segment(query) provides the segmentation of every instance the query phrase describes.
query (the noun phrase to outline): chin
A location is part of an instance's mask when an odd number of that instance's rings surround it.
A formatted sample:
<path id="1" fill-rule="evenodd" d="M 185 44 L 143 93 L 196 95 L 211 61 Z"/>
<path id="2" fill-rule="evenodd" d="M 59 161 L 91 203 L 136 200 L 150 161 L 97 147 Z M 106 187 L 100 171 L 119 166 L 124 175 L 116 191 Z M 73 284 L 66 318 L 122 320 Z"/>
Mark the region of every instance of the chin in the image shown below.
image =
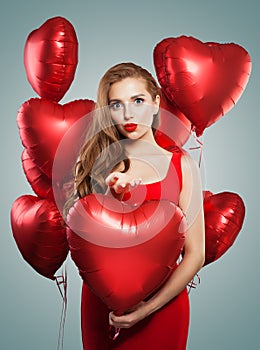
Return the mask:
<path id="1" fill-rule="evenodd" d="M 125 140 L 126 139 L 133 140 L 138 140 L 140 137 L 137 135 L 133 135 L 133 133 L 126 135 L 124 135 Z"/>

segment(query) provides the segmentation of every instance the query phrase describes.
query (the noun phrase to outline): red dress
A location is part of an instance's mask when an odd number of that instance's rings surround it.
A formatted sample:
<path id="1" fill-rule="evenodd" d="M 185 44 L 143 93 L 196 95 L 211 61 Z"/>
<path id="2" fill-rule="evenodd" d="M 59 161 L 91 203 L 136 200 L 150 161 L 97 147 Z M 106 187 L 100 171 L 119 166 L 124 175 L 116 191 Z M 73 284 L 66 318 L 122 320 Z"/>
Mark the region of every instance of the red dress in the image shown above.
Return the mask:
<path id="1" fill-rule="evenodd" d="M 142 350 L 146 349 L 153 350 L 185 350 L 187 341 L 189 324 L 189 302 L 187 290 L 186 288 L 176 297 L 160 309 L 128 329 L 121 329 L 118 337 L 112 341 L 108 324 L 109 314 L 110 310 L 106 306 L 88 287 L 84 282 L 82 292 L 81 314 L 82 336 L 83 346 L 84 350 L 109 350 L 113 349 L 120 350 Z M 160 199 L 168 199 L 178 204 L 179 195 L 182 185 L 181 162 L 181 152 L 174 152 L 167 175 L 161 182 L 144 185 L 146 191 L 145 200 Z M 135 197 L 133 191 L 130 200 Z"/>

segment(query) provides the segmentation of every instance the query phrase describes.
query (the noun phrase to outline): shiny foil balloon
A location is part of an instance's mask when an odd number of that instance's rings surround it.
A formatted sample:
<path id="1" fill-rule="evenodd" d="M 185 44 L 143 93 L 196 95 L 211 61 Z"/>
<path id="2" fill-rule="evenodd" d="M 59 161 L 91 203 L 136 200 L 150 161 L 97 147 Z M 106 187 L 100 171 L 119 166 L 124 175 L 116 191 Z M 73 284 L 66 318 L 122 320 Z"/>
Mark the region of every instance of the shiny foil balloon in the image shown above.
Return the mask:
<path id="1" fill-rule="evenodd" d="M 94 109 L 94 102 L 90 100 L 78 100 L 62 105 L 49 101 L 35 98 L 25 102 L 19 109 L 17 117 L 17 122 L 21 139 L 23 144 L 26 149 L 29 156 L 33 163 L 50 179 L 52 179 L 52 171 L 53 161 L 59 144 L 66 133 L 76 121 L 85 116 Z M 78 135 L 74 135 L 73 142 L 71 142 L 69 150 L 64 149 L 64 162 L 60 169 L 61 176 L 73 168 L 75 157 L 74 153 L 78 151 L 78 144 L 85 136 L 85 130 L 80 129 Z M 87 123 L 87 118 L 83 118 L 85 119 Z"/>
<path id="2" fill-rule="evenodd" d="M 50 178 L 45 174 L 41 171 L 41 170 L 31 159 L 28 154 L 27 150 L 25 149 L 22 154 L 22 164 L 24 172 L 28 181 L 36 195 L 41 198 L 47 198 L 53 200 L 54 200 L 54 196 L 52 188 L 52 182 Z"/>
<path id="3" fill-rule="evenodd" d="M 175 103 L 180 110 L 191 122 L 198 136 L 202 135 L 204 129 L 210 126 L 229 111 L 235 104 L 242 94 L 248 81 L 251 70 L 251 60 L 247 51 L 239 45 L 232 43 L 225 44 L 213 43 L 204 43 L 194 37 L 181 36 L 176 38 L 167 38 L 158 43 L 154 49 L 154 63 L 157 76 L 163 91 L 171 102 Z"/>
<path id="4" fill-rule="evenodd" d="M 49 19 L 39 28 L 30 33 L 26 41 L 24 49 L 24 64 L 28 80 L 32 87 L 40 97 L 48 99 L 56 102 L 60 101 L 68 90 L 74 78 L 75 73 L 78 61 L 78 43 L 75 31 L 71 23 L 63 17 L 55 17 Z"/>
<path id="5" fill-rule="evenodd" d="M 169 101 L 163 92 L 161 93 L 160 108 L 160 124 L 155 134 L 155 138 L 157 143 L 162 147 L 166 149 L 172 148 L 174 146 L 182 147 L 188 140 L 191 134 L 191 123 L 185 116 L 178 108 L 175 103 Z"/>
<path id="6" fill-rule="evenodd" d="M 56 271 L 61 267 L 67 256 L 69 250 L 66 235 L 66 231 L 63 225 L 63 221 L 59 212 L 53 202 L 30 195 L 24 195 L 16 199 L 12 206 L 11 213 L 11 222 L 13 235 L 17 245 L 24 259 L 40 274 L 48 278 L 53 279 Z"/>
<path id="7" fill-rule="evenodd" d="M 208 198 L 213 195 L 213 192 L 209 191 L 210 190 L 205 190 L 204 192 L 203 190 L 203 195 L 204 201 Z"/>
<path id="8" fill-rule="evenodd" d="M 204 266 L 210 264 L 218 259 L 232 246 L 242 227 L 245 215 L 245 207 L 242 199 L 238 194 L 230 192 L 224 192 L 212 195 L 208 191 L 204 201 L 205 231 L 206 238 L 205 245 L 206 245 L 205 250 L 206 253 Z"/>
<path id="9" fill-rule="evenodd" d="M 112 197 L 92 194 L 80 200 L 71 208 L 67 220 L 68 227 L 67 234 L 72 259 L 78 268 L 83 281 L 96 293 L 110 309 L 120 314 L 143 300 L 160 286 L 170 275 L 183 248 L 186 229 L 186 222 L 183 214 L 179 207 L 168 201 L 150 201 L 142 203 L 137 209 L 133 208 L 131 212 L 125 210 L 126 204 L 118 201 Z M 153 230 L 153 238 L 146 236 Z M 99 244 L 93 243 L 96 238 Z"/>

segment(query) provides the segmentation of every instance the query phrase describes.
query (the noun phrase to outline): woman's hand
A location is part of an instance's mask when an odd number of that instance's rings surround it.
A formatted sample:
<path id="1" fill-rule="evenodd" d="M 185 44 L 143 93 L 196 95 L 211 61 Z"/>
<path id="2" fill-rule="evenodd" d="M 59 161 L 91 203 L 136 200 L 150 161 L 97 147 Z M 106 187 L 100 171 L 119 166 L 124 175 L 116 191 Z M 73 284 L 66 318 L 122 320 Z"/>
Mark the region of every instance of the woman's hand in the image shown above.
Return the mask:
<path id="1" fill-rule="evenodd" d="M 130 191 L 137 186 L 141 184 L 142 180 L 140 178 L 136 179 L 134 179 L 130 178 L 130 176 L 124 173 L 118 172 L 113 172 L 107 177 L 105 181 L 108 186 L 109 186 L 110 190 L 114 191 L 117 195 L 123 194 Z"/>
<path id="2" fill-rule="evenodd" d="M 140 303 L 130 310 L 125 314 L 121 316 L 117 316 L 114 312 L 110 312 L 109 315 L 109 325 L 113 326 L 116 328 L 129 328 L 136 324 L 138 322 L 145 318 L 145 317 L 149 315 L 149 311 L 147 305 L 147 303 L 142 301 Z"/>

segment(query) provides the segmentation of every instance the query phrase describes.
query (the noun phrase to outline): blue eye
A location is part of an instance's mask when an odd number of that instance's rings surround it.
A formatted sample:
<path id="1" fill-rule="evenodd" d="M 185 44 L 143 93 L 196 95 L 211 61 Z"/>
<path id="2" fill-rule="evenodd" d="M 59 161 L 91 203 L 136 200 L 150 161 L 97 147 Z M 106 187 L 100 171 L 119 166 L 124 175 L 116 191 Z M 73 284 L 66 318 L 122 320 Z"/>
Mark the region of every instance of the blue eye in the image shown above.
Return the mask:
<path id="1" fill-rule="evenodd" d="M 115 110 L 122 109 L 123 105 L 122 107 L 122 103 L 119 102 L 115 102 L 113 103 L 108 107 L 111 109 Z"/>
<path id="2" fill-rule="evenodd" d="M 134 103 L 138 105 L 143 103 L 144 101 L 145 100 L 141 98 L 137 98 L 133 101 L 136 102 Z"/>

